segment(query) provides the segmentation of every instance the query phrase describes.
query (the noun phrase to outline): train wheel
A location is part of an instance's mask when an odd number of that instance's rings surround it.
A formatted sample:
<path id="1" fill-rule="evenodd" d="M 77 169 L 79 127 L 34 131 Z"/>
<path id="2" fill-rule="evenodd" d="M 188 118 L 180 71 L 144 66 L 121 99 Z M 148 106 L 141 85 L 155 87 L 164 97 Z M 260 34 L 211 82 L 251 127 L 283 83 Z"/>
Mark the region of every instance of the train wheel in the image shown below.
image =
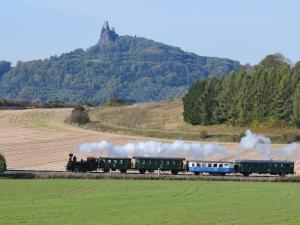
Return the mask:
<path id="1" fill-rule="evenodd" d="M 171 171 L 172 175 L 177 175 L 178 173 L 178 171 L 177 170 L 173 170 Z"/>
<path id="2" fill-rule="evenodd" d="M 195 175 L 199 175 L 201 173 L 199 172 L 194 172 Z"/>
<path id="3" fill-rule="evenodd" d="M 121 169 L 120 172 L 122 173 L 126 173 L 128 171 L 125 169 Z"/>
<path id="4" fill-rule="evenodd" d="M 108 173 L 109 171 L 109 169 L 104 169 L 104 173 Z"/>
<path id="5" fill-rule="evenodd" d="M 140 174 L 145 174 L 146 170 L 141 169 L 139 170 Z"/>
<path id="6" fill-rule="evenodd" d="M 247 177 L 251 174 L 247 173 L 243 173 L 244 174 L 242 175 Z"/>

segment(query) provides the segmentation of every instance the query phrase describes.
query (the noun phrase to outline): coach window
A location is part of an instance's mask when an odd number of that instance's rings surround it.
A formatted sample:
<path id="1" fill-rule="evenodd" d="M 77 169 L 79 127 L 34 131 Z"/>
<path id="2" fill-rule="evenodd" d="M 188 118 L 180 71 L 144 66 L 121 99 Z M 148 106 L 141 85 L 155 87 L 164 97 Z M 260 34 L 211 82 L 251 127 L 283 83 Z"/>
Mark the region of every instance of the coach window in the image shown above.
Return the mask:
<path id="1" fill-rule="evenodd" d="M 223 166 L 223 164 L 219 164 L 219 168 L 222 168 Z"/>
<path id="2" fill-rule="evenodd" d="M 211 163 L 208 163 L 208 167 L 211 167 Z"/>
<path id="3" fill-rule="evenodd" d="M 217 164 L 213 164 L 213 167 L 217 167 Z"/>

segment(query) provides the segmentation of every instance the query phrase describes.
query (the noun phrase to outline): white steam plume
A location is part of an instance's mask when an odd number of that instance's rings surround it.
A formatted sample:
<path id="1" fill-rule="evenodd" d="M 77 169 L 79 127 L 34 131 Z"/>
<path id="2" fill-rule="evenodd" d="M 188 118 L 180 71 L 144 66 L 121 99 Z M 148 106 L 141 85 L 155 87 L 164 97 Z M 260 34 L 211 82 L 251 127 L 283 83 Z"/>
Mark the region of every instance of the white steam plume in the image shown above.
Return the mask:
<path id="1" fill-rule="evenodd" d="M 267 137 L 253 133 L 249 130 L 247 130 L 244 137 L 242 137 L 238 146 L 238 154 L 231 155 L 227 149 L 217 144 L 209 144 L 189 143 L 182 141 L 176 141 L 168 143 L 153 141 L 130 143 L 122 145 L 116 145 L 104 140 L 97 143 L 86 143 L 77 147 L 72 151 L 75 153 L 99 153 L 103 155 L 114 157 L 148 156 L 159 157 L 184 157 L 188 159 L 194 159 L 203 160 L 213 158 L 224 159 L 229 158 L 241 158 L 241 156 L 247 157 L 247 159 L 268 159 L 291 160 L 296 160 L 300 158 L 300 145 L 296 143 L 289 144 L 281 148 L 270 148 L 271 140 Z"/>
<path id="2" fill-rule="evenodd" d="M 247 150 L 251 150 L 253 156 L 254 155 L 259 155 L 264 154 L 263 159 L 269 159 L 272 152 L 272 150 L 270 147 L 271 141 L 269 138 L 262 135 L 257 134 L 253 133 L 249 130 L 248 129 L 245 133 L 245 136 L 241 138 L 239 145 L 238 144 L 239 154 L 241 155 Z"/>
<path id="3" fill-rule="evenodd" d="M 166 157 L 186 157 L 190 159 L 202 159 L 208 157 L 214 156 L 224 157 L 229 156 L 228 151 L 223 147 L 219 145 L 215 144 L 208 144 L 188 143 L 181 141 L 176 141 L 169 143 L 164 143 L 153 141 L 140 142 L 134 143 L 130 143 L 123 145 L 113 145 L 112 143 L 105 141 L 101 141 L 97 143 L 83 144 L 73 150 L 73 152 L 82 153 L 96 152 L 108 155 L 113 157 L 126 156 L 150 156 L 157 157 L 161 156 Z"/>
<path id="4" fill-rule="evenodd" d="M 240 142 L 238 146 L 239 150 L 239 155 L 238 159 L 242 155 L 248 150 L 250 150 L 250 157 L 266 159 L 266 160 L 270 159 L 293 160 L 295 160 L 299 158 L 300 150 L 300 145 L 296 143 L 289 144 L 283 147 L 279 148 L 271 148 L 270 143 L 271 145 L 271 141 L 269 138 L 262 135 L 257 134 L 253 133 L 249 130 L 247 130 L 244 137 L 242 137 Z"/>

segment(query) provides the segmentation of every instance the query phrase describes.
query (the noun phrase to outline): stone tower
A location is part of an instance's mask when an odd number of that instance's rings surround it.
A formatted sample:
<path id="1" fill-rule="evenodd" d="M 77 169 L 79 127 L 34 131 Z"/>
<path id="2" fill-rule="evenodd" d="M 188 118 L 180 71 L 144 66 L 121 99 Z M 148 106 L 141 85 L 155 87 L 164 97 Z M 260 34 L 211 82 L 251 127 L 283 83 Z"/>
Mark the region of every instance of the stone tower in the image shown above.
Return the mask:
<path id="1" fill-rule="evenodd" d="M 101 46 L 105 46 L 109 45 L 115 41 L 118 37 L 118 33 L 117 35 L 114 29 L 110 29 L 108 22 L 109 21 L 104 21 L 104 23 L 102 27 L 101 32 L 99 43 Z"/>

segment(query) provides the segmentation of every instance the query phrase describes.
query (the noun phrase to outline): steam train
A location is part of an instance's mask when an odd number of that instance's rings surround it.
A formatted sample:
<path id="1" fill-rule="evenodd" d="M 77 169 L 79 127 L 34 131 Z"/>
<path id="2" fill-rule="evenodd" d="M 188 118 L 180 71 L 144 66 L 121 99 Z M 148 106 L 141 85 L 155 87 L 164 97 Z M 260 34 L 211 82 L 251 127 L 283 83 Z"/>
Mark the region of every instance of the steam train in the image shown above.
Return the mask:
<path id="1" fill-rule="evenodd" d="M 93 157 L 89 157 L 85 160 L 77 160 L 77 157 L 72 154 L 69 154 L 69 159 L 66 168 L 67 171 L 76 172 L 87 172 L 100 171 L 107 173 L 110 171 L 118 171 L 125 174 L 128 170 L 137 171 L 142 174 L 147 172 L 152 173 L 156 170 L 163 171 L 170 171 L 174 176 L 180 172 L 191 172 L 197 175 L 205 173 L 215 175 L 237 174 L 241 174 L 248 177 L 251 174 L 264 174 L 286 176 L 284 175 L 294 174 L 294 162 L 290 161 L 268 160 L 237 160 L 233 162 L 219 161 L 186 160 L 185 158 L 157 157 L 143 157 L 135 156 L 131 158 L 123 157 L 101 157 L 97 158 Z"/>

